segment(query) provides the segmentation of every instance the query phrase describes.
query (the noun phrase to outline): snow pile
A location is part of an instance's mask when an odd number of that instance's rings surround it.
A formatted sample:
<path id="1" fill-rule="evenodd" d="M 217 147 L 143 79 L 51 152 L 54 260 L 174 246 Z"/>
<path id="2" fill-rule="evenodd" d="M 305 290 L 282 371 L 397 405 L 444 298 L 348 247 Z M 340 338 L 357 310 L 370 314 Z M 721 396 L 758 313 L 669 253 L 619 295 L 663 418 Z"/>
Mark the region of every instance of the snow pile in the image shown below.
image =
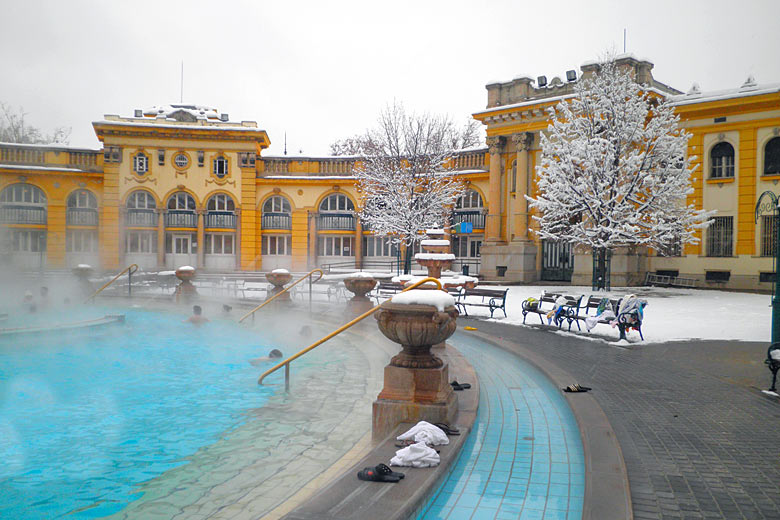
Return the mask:
<path id="1" fill-rule="evenodd" d="M 451 245 L 449 240 L 435 239 L 425 239 L 420 242 L 423 247 L 428 246 L 447 246 Z"/>
<path id="2" fill-rule="evenodd" d="M 220 115 L 215 108 L 199 105 L 171 104 L 173 105 L 156 105 L 146 109 L 142 112 L 144 116 L 151 117 L 158 117 L 163 116 L 169 118 L 177 112 L 185 112 L 198 119 L 204 120 L 207 119 L 219 119 Z"/>
<path id="3" fill-rule="evenodd" d="M 187 265 L 186 265 L 178 268 L 177 271 L 191 272 L 195 271 L 195 268 L 191 266 Z"/>
<path id="4" fill-rule="evenodd" d="M 357 272 L 349 274 L 346 278 L 347 279 L 373 279 L 374 277 L 373 273 L 368 272 L 360 271 L 362 272 Z"/>
<path id="5" fill-rule="evenodd" d="M 275 269 L 271 271 L 271 273 L 276 274 L 290 274 L 290 273 L 287 269 L 281 268 L 277 269 Z"/>
<path id="6" fill-rule="evenodd" d="M 642 328 L 645 341 L 641 342 L 638 334 L 632 330 L 628 335 L 628 341 L 633 344 L 670 342 L 696 339 L 771 342 L 771 295 L 692 289 L 641 287 L 615 288 L 610 292 L 594 293 L 589 286 L 491 286 L 491 289 L 510 289 L 506 300 L 507 318 L 494 318 L 493 321 L 515 325 L 523 326 L 522 302 L 529 297 L 539 298 L 542 291 L 561 293 L 569 295 L 592 294 L 602 297 L 621 298 L 628 294 L 636 294 L 639 299 L 647 300 Z M 595 327 L 590 333 L 577 331 L 576 324 L 569 333 L 565 324 L 557 333 L 598 341 L 609 341 L 612 345 L 619 337 L 619 329 L 602 324 Z M 489 309 L 475 307 L 469 309 L 469 314 L 489 318 Z M 540 326 L 539 318 L 529 313 L 525 326 Z M 482 300 L 478 297 L 471 297 L 476 303 Z"/>
<path id="7" fill-rule="evenodd" d="M 455 300 L 451 295 L 442 291 L 434 290 L 424 290 L 414 289 L 412 290 L 396 294 L 391 299 L 392 303 L 404 305 L 411 305 L 415 304 L 436 306 L 437 310 L 441 312 L 447 307 L 454 306 Z"/>
<path id="8" fill-rule="evenodd" d="M 455 255 L 451 253 L 417 253 L 415 256 L 415 260 L 432 260 L 451 261 L 455 260 Z"/>
<path id="9" fill-rule="evenodd" d="M 78 264 L 77 267 L 79 269 L 92 269 L 92 267 L 88 264 Z"/>
<path id="10" fill-rule="evenodd" d="M 425 232 L 429 237 L 438 236 L 444 236 L 445 233 L 443 229 L 435 228 L 431 228 L 433 229 L 426 229 Z"/>

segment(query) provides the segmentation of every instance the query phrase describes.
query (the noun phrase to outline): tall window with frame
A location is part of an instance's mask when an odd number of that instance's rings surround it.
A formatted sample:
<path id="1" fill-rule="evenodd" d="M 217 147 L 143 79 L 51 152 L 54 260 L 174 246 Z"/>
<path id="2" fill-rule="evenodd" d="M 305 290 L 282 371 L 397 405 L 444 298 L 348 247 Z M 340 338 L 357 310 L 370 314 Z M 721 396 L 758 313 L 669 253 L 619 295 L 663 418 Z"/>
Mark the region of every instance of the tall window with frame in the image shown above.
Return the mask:
<path id="1" fill-rule="evenodd" d="M 760 243 L 761 256 L 766 257 L 773 257 L 776 255 L 777 245 L 777 218 L 773 215 L 765 215 L 761 217 L 761 245 Z"/>
<path id="2" fill-rule="evenodd" d="M 764 164 L 763 175 L 780 175 L 780 137 L 774 137 L 767 142 L 764 148 Z"/>
<path id="3" fill-rule="evenodd" d="M 280 256 L 291 255 L 291 236 L 287 235 L 263 235 L 262 239 L 261 252 L 262 255 Z"/>
<path id="4" fill-rule="evenodd" d="M 93 253 L 98 251 L 98 245 L 97 232 L 93 230 L 73 229 L 68 229 L 66 233 L 66 252 L 71 253 Z"/>
<path id="5" fill-rule="evenodd" d="M 125 246 L 126 248 L 126 253 L 147 254 L 157 253 L 157 234 L 152 231 L 142 231 L 130 230 L 126 232 Z"/>
<path id="6" fill-rule="evenodd" d="M 234 242 L 235 238 L 233 234 L 219 233 L 209 233 L 205 235 L 205 253 L 211 255 L 234 255 Z"/>
<path id="7" fill-rule="evenodd" d="M 213 160 L 213 174 L 217 177 L 221 179 L 228 175 L 228 160 L 223 156 L 219 156 Z"/>
<path id="8" fill-rule="evenodd" d="M 712 257 L 728 257 L 733 256 L 733 216 L 725 217 L 714 217 L 712 223 L 707 230 L 707 256 Z"/>
<path id="9" fill-rule="evenodd" d="M 143 152 L 139 152 L 134 155 L 133 160 L 133 168 L 134 172 L 138 175 L 145 175 L 148 171 L 148 158 Z"/>
<path id="10" fill-rule="evenodd" d="M 318 239 L 318 256 L 341 256 L 350 257 L 354 256 L 353 237 L 335 236 L 320 236 Z"/>
<path id="11" fill-rule="evenodd" d="M 397 245 L 392 243 L 388 237 L 384 236 L 363 236 L 363 254 L 367 257 L 396 257 L 398 253 Z"/>
<path id="12" fill-rule="evenodd" d="M 733 146 L 727 142 L 720 142 L 713 147 L 710 153 L 711 171 L 710 178 L 717 179 L 733 178 L 734 174 L 735 154 Z"/>

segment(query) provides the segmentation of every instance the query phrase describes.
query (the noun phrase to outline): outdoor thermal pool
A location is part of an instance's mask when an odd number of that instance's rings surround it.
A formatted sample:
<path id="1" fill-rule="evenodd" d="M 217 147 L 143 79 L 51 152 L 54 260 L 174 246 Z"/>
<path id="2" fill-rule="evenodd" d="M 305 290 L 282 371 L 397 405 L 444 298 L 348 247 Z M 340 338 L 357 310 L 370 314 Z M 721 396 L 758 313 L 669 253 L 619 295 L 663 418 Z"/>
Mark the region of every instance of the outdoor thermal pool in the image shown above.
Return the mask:
<path id="1" fill-rule="evenodd" d="M 2 327 L 39 325 L 44 322 L 77 321 L 120 312 L 126 316 L 125 323 L 64 333 L 0 336 L 0 461 L 0 517 L 23 519 L 60 517 L 93 518 L 118 513 L 117 517 L 146 517 L 152 511 L 167 518 L 182 513 L 185 518 L 223 507 L 245 506 L 247 489 L 261 484 L 265 473 L 284 476 L 285 461 L 317 445 L 355 409 L 363 409 L 351 423 L 358 437 L 370 429 L 370 401 L 363 394 L 379 391 L 362 379 L 342 396 L 353 405 L 334 399 L 341 412 L 328 414 L 330 407 L 310 396 L 334 390 L 316 387 L 321 380 L 326 385 L 349 379 L 346 374 L 381 372 L 382 360 L 372 361 L 356 352 L 348 338 L 322 348 L 294 364 L 295 397 L 274 396 L 280 385 L 257 386 L 258 373 L 271 365 L 253 367 L 247 360 L 266 355 L 271 348 L 280 348 L 287 355 L 300 346 L 300 338 L 286 330 L 287 341 L 280 340 L 280 336 L 240 327 L 233 322 L 216 320 L 199 327 L 181 321 L 187 316 L 179 312 L 87 307 L 71 311 L 65 321 L 61 313 L 43 311 L 20 319 L 13 311 Z M 253 509 L 270 508 L 296 490 L 294 481 L 289 488 L 254 499 Z M 252 468 L 251 480 L 241 474 L 245 468 Z M 333 450 L 333 459 L 342 455 L 345 448 Z M 283 443 L 297 451 L 285 453 Z"/>

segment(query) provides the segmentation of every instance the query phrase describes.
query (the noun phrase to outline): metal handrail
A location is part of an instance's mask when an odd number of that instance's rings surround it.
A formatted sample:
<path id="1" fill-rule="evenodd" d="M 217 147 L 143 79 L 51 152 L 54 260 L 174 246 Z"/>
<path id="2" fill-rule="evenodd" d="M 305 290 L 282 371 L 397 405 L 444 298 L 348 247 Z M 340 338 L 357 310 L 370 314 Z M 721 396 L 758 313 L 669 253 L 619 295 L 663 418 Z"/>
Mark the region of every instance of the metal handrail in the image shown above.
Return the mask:
<path id="1" fill-rule="evenodd" d="M 378 304 L 368 311 L 340 327 L 331 333 L 268 370 L 261 375 L 258 380 L 258 384 L 262 384 L 264 378 L 279 369 L 285 366 L 285 389 L 289 391 L 289 365 L 291 362 L 307 353 L 323 343 L 371 315 L 378 310 L 380 306 Z M 427 277 L 406 288 L 400 292 L 404 292 L 418 287 L 423 284 L 431 282 L 436 283 L 437 289 L 442 290 L 442 285 L 439 279 L 431 277 Z"/>
<path id="2" fill-rule="evenodd" d="M 130 279 L 131 277 L 140 267 L 136 264 L 131 264 L 126 268 L 105 284 L 94 293 L 85 300 L 84 303 L 88 302 L 109 286 L 114 282 L 120 277 L 127 272 Z"/>
<path id="3" fill-rule="evenodd" d="M 293 283 L 259 305 L 247 313 L 239 319 L 239 323 L 243 322 L 246 318 L 252 315 L 263 307 L 267 304 L 274 300 L 278 297 L 287 292 L 293 287 L 299 283 L 307 278 L 311 277 L 312 274 L 316 272 L 320 275 L 317 279 L 309 283 L 315 283 L 321 279 L 324 275 L 324 273 L 320 268 L 316 268 L 305 275 Z"/>

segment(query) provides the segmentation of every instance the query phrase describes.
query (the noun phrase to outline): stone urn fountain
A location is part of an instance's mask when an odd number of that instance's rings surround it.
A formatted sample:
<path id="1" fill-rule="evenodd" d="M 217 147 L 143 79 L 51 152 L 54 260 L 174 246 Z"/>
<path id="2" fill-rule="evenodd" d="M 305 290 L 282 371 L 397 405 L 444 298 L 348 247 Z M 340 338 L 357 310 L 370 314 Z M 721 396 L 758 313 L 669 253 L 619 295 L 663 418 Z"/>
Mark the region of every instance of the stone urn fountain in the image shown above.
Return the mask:
<path id="1" fill-rule="evenodd" d="M 265 274 L 266 280 L 274 286 L 265 299 L 269 299 L 280 293 L 284 290 L 284 286 L 291 281 L 292 277 L 291 273 L 285 269 L 277 269 Z M 291 301 L 290 291 L 284 293 L 275 300 L 277 301 L 282 300 L 287 301 Z"/>
<path id="2" fill-rule="evenodd" d="M 351 310 L 358 312 L 364 312 L 368 310 L 373 306 L 366 294 L 376 287 L 377 282 L 370 273 L 358 272 L 344 279 L 345 288 L 354 295 L 347 303 L 347 307 Z"/>
<path id="3" fill-rule="evenodd" d="M 457 411 L 457 402 L 450 384 L 447 364 L 431 352 L 432 346 L 443 342 L 455 332 L 457 313 L 452 296 L 440 291 L 412 290 L 397 295 L 383 304 L 374 315 L 380 331 L 389 339 L 401 345 L 402 351 L 392 358 L 384 371 L 384 386 L 373 406 L 373 439 L 385 438 L 400 422 L 415 422 L 420 421 L 452 423 Z"/>
<path id="4" fill-rule="evenodd" d="M 197 296 L 197 291 L 191 280 L 195 279 L 196 272 L 195 268 L 191 266 L 181 266 L 175 270 L 175 276 L 180 280 L 180 284 L 176 288 L 174 294 L 176 302 L 188 302 Z"/>
<path id="5" fill-rule="evenodd" d="M 90 295 L 94 289 L 88 278 L 95 271 L 89 264 L 79 264 L 71 270 L 77 279 L 79 290 L 86 295 Z"/>

